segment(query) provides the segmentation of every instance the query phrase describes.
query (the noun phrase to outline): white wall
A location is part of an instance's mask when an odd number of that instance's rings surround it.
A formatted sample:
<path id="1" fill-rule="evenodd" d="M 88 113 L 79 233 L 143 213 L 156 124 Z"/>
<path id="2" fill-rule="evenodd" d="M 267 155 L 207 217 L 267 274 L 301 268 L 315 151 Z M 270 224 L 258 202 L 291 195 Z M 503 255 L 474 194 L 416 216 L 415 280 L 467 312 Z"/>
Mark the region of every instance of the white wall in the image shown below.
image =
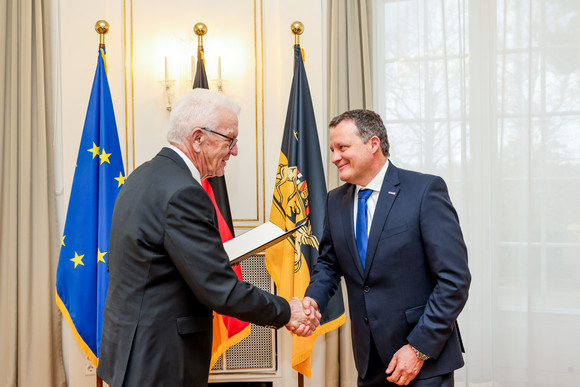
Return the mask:
<path id="1" fill-rule="evenodd" d="M 264 222 L 268 217 L 293 71 L 293 50 L 294 38 L 289 25 L 297 19 L 305 24 L 305 31 L 300 40 L 305 53 L 305 63 L 323 152 L 326 152 L 326 10 L 326 0 L 265 1 L 255 0 L 176 0 L 162 1 L 144 0 L 137 2 L 105 0 L 60 0 L 58 12 L 54 16 L 59 26 L 57 39 L 59 91 L 55 93 L 61 97 L 56 157 L 62 168 L 62 181 L 58 182 L 62 225 L 68 201 L 88 101 L 97 61 L 99 37 L 93 28 L 97 20 L 106 19 L 112 28 L 106 38 L 108 75 L 124 161 L 129 172 L 152 157 L 166 144 L 165 135 L 169 117 L 162 82 L 164 75 L 164 56 L 168 57 L 170 79 L 182 79 L 174 88 L 176 95 L 189 89 L 191 55 L 195 55 L 197 40 L 192 31 L 194 23 L 203 22 L 208 26 L 208 33 L 204 38 L 207 74 L 210 81 L 216 78 L 217 57 L 221 56 L 222 77 L 226 80 L 224 92 L 242 105 L 239 129 L 239 156 L 230 160 L 225 174 L 237 233 Z M 95 376 L 85 376 L 87 363 L 65 322 L 63 326 L 64 358 L 69 387 L 94 386 Z M 295 386 L 298 378 L 290 365 L 290 335 L 284 330 L 279 330 L 279 372 L 274 378 L 277 387 Z M 306 385 L 321 386 L 324 372 L 315 370 L 312 379 L 306 379 Z M 323 361 L 315 347 L 314 369 Z"/>

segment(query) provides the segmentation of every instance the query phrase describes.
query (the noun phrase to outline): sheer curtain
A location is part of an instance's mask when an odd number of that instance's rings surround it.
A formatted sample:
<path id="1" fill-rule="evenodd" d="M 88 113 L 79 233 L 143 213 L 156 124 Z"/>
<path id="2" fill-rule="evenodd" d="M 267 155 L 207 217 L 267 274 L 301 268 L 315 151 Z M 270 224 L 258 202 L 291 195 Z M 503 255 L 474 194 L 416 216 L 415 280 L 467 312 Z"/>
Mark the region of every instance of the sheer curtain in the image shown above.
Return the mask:
<path id="1" fill-rule="evenodd" d="M 372 107 L 371 39 L 372 0 L 329 0 L 327 4 L 328 8 L 328 121 L 347 110 Z M 324 371 L 327 386 L 356 387 L 357 376 L 352 349 L 350 318 L 347 318 L 345 324 L 341 327 L 324 335 L 326 346 L 326 367 Z M 335 188 L 340 184 L 337 168 L 331 163 L 332 155 L 329 151 L 327 157 L 327 164 L 328 190 Z M 343 280 L 342 287 L 346 315 L 349 316 L 346 286 Z M 322 337 L 316 340 L 321 341 Z"/>
<path id="2" fill-rule="evenodd" d="M 66 386 L 62 357 L 60 317 L 54 298 L 55 280 L 59 244 L 54 183 L 54 132 L 51 72 L 52 55 L 50 18 L 51 2 L 43 0 L 5 0 L 0 2 L 0 117 L 0 353 L 0 386 L 14 387 L 53 386 Z"/>
<path id="3" fill-rule="evenodd" d="M 374 0 L 373 63 L 374 107 L 385 120 L 391 143 L 391 160 L 398 166 L 444 176 L 449 186 L 451 197 L 459 213 L 468 248 L 473 279 L 469 301 L 459 321 L 466 348 L 466 366 L 455 375 L 458 386 L 580 386 L 580 188 L 580 3 L 576 0 Z"/>
<path id="4" fill-rule="evenodd" d="M 328 5 L 328 121 L 347 110 L 366 108 L 370 109 L 372 105 L 371 37 L 372 33 L 372 0 L 329 0 Z M 338 170 L 331 163 L 332 156 L 329 152 L 327 159 L 328 169 L 328 186 L 329 190 L 341 184 L 338 177 Z"/>

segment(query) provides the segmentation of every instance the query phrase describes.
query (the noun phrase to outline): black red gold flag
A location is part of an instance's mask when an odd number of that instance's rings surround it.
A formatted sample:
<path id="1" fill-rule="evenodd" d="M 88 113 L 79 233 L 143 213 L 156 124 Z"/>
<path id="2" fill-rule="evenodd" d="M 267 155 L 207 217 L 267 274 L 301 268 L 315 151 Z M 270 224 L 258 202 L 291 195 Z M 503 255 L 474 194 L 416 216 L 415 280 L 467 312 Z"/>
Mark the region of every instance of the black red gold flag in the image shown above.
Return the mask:
<path id="1" fill-rule="evenodd" d="M 250 324 L 232 317 L 221 315 L 214 311 L 213 328 L 213 340 L 211 364 L 212 367 L 226 350 L 239 342 L 249 335 L 251 331 Z M 209 178 L 202 181 L 202 186 L 211 198 L 217 213 L 220 233 L 223 243 L 233 238 L 234 232 L 225 179 L 223 176 Z M 209 86 L 205 69 L 204 55 L 203 46 L 198 46 L 196 71 L 193 88 L 202 88 L 209 89 Z M 243 280 L 242 272 L 240 266 L 236 266 L 234 270 L 240 280 Z"/>

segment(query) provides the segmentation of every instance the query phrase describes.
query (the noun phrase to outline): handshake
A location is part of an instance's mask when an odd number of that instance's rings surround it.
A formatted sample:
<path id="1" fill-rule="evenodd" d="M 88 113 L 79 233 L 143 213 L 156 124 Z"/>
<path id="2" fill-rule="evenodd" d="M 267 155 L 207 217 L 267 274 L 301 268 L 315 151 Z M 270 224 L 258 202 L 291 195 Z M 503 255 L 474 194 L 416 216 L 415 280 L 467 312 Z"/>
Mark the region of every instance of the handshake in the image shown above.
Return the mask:
<path id="1" fill-rule="evenodd" d="M 286 328 L 291 332 L 299 336 L 305 337 L 310 336 L 314 333 L 315 329 L 320 325 L 321 314 L 319 310 L 317 302 L 313 299 L 309 297 L 305 297 L 302 302 L 297 297 L 293 297 L 289 302 L 291 310 L 291 316 L 290 321 L 286 324 Z"/>

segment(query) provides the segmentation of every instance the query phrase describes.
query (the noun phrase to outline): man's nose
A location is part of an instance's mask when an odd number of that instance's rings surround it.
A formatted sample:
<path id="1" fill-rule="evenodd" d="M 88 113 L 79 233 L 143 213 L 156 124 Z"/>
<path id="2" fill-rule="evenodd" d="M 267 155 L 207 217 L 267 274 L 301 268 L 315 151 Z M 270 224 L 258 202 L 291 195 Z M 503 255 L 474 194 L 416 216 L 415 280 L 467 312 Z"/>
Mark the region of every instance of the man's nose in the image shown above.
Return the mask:
<path id="1" fill-rule="evenodd" d="M 238 154 L 238 144 L 236 143 L 230 150 L 230 154 L 234 156 L 237 156 Z"/>
<path id="2" fill-rule="evenodd" d="M 334 150 L 332 153 L 332 163 L 335 163 L 341 159 L 340 154 L 337 150 Z"/>

